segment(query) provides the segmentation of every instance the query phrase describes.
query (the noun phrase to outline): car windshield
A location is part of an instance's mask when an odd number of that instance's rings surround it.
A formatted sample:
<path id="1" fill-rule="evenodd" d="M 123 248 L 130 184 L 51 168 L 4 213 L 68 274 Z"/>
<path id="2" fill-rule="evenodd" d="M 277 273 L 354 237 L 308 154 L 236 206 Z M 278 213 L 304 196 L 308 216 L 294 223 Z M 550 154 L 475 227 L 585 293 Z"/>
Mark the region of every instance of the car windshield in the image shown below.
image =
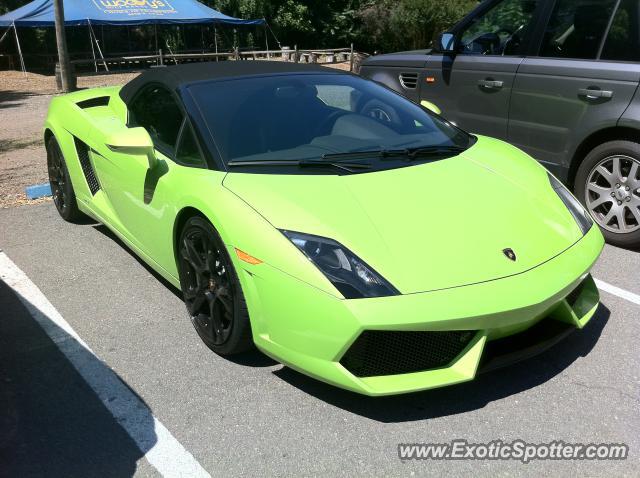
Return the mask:
<path id="1" fill-rule="evenodd" d="M 359 152 L 418 150 L 424 148 L 441 148 L 450 152 L 469 147 L 473 137 L 394 92 L 374 82 L 351 75 L 319 73 L 278 75 L 201 82 L 190 85 L 188 89 L 202 113 L 223 160 L 232 164 L 264 162 L 277 162 L 333 159 L 350 152 L 351 160 Z"/>

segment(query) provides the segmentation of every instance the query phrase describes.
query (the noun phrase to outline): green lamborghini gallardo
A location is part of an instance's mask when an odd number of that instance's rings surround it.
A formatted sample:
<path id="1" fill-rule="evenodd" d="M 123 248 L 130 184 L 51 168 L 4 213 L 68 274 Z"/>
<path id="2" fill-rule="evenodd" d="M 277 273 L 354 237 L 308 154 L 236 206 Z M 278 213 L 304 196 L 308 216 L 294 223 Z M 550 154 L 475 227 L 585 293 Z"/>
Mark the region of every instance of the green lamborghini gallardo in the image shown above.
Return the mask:
<path id="1" fill-rule="evenodd" d="M 75 221 L 86 215 L 106 225 L 159 274 L 182 291 L 189 318 L 204 343 L 220 356 L 242 352 L 254 346 L 287 366 L 331 384 L 368 395 L 387 395 L 421 390 L 472 380 L 476 375 L 544 350 L 591 320 L 599 304 L 599 295 L 589 271 L 603 248 L 603 234 L 569 191 L 531 157 L 502 141 L 466 133 L 427 108 L 411 102 L 379 84 L 342 71 L 282 62 L 224 62 L 159 68 L 145 72 L 125 86 L 82 91 L 55 98 L 51 104 L 44 131 L 54 203 L 64 220 Z"/>

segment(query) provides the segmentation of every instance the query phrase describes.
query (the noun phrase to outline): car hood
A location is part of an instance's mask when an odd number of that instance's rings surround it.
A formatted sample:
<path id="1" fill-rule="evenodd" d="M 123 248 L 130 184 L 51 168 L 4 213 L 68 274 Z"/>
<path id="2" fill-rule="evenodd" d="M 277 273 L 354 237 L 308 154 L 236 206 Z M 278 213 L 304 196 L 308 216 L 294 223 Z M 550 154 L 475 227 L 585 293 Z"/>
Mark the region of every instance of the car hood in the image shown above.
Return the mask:
<path id="1" fill-rule="evenodd" d="M 428 57 L 431 55 L 431 49 L 426 50 L 419 50 L 399 52 L 378 55 L 370 57 L 364 60 L 362 64 L 363 67 L 398 67 L 425 68 Z"/>
<path id="2" fill-rule="evenodd" d="M 277 228 L 328 237 L 340 242 L 370 265 L 404 294 L 443 289 L 492 280 L 524 272 L 558 255 L 580 239 L 581 234 L 572 216 L 549 185 L 546 171 L 522 152 L 499 141 L 480 138 L 476 145 L 457 157 L 385 171 L 348 175 L 300 175 L 229 173 L 224 180 L 224 186 L 242 198 Z M 511 248 L 518 257 L 511 261 L 502 251 Z"/>

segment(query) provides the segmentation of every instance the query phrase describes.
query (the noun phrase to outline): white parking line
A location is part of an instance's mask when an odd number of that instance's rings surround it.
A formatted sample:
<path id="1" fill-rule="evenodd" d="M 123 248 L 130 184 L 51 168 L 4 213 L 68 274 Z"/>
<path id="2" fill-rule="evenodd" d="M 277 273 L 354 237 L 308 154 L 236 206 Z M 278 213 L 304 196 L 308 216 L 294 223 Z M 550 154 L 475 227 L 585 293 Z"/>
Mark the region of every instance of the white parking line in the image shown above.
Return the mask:
<path id="1" fill-rule="evenodd" d="M 597 287 L 601 290 L 617 296 L 633 303 L 640 305 L 640 295 L 635 294 L 602 281 L 597 279 L 594 279 Z"/>
<path id="2" fill-rule="evenodd" d="M 169 431 L 156 417 L 152 416 L 148 408 L 118 377 L 105 363 L 96 356 L 58 312 L 39 289 L 4 253 L 0 251 L 0 276 L 17 294 L 24 305 L 45 332 L 58 347 L 97 395 L 116 420 L 127 432 L 145 455 L 146 459 L 165 477 L 211 477 L 196 460 L 172 435 Z M 153 420 L 153 429 L 149 426 L 150 414 Z"/>

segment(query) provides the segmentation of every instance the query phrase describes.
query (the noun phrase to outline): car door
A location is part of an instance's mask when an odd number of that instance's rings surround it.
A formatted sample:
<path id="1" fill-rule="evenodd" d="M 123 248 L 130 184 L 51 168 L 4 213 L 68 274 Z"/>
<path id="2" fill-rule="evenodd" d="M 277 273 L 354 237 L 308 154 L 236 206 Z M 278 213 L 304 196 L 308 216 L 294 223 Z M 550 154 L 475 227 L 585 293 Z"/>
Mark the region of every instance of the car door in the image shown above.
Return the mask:
<path id="1" fill-rule="evenodd" d="M 178 169 L 182 165 L 175 163 L 180 157 L 184 158 L 183 164 L 193 167 L 204 167 L 204 162 L 199 149 L 194 150 L 194 141 L 192 129 L 182 112 L 175 97 L 162 86 L 152 85 L 143 89 L 132 101 L 129 108 L 127 126 L 132 127 L 144 127 L 153 140 L 157 164 L 151 169 L 146 155 L 136 155 L 129 151 L 111 151 L 107 154 L 96 158 L 96 169 L 117 221 L 120 231 L 136 246 L 151 258 L 161 257 L 164 243 L 157 239 L 171 232 L 172 224 L 167 225 L 172 218 L 172 198 L 176 193 L 169 188 L 170 175 L 179 173 Z"/>
<path id="2" fill-rule="evenodd" d="M 563 179 L 567 178 L 573 154 L 580 143 L 594 133 L 603 129 L 615 126 L 634 96 L 640 77 L 640 55 L 638 41 L 638 0 L 557 0 L 550 9 L 547 22 L 538 40 L 538 55 L 526 58 L 519 67 L 514 86 L 509 115 L 508 137 L 509 141 L 531 154 Z"/>
<path id="3" fill-rule="evenodd" d="M 446 117 L 468 131 L 507 139 L 509 102 L 516 73 L 523 58 L 522 53 L 527 45 L 533 25 L 540 10 L 541 0 L 497 0 L 486 4 L 456 27 L 453 32 L 455 39 L 454 53 L 434 53 L 428 58 L 421 84 L 421 97 L 438 105 Z"/>

